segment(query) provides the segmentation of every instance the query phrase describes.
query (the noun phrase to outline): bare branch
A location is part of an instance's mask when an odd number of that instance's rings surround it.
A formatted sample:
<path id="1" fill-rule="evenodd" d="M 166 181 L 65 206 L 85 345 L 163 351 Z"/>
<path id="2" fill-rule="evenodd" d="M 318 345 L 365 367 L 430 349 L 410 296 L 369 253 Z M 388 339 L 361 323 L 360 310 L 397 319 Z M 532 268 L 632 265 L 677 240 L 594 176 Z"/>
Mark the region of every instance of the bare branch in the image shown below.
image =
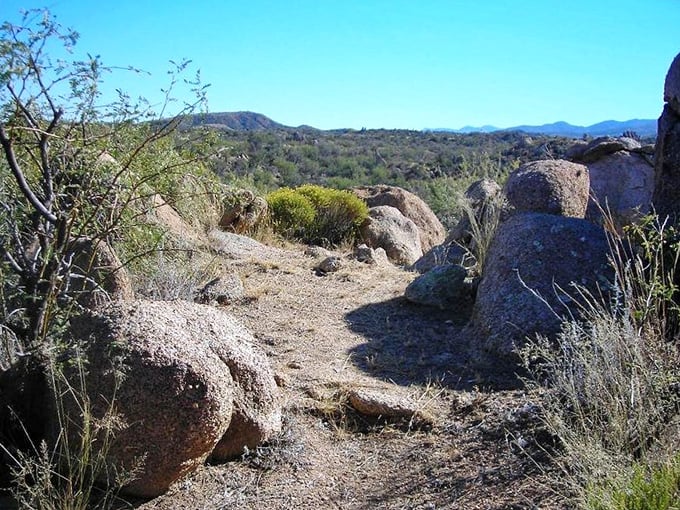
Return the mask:
<path id="1" fill-rule="evenodd" d="M 55 224 L 58 219 L 37 197 L 30 187 L 16 158 L 16 155 L 13 149 L 11 140 L 8 136 L 2 124 L 0 124 L 0 144 L 2 145 L 4 153 L 11 171 L 22 193 L 40 215 L 50 223 Z"/>

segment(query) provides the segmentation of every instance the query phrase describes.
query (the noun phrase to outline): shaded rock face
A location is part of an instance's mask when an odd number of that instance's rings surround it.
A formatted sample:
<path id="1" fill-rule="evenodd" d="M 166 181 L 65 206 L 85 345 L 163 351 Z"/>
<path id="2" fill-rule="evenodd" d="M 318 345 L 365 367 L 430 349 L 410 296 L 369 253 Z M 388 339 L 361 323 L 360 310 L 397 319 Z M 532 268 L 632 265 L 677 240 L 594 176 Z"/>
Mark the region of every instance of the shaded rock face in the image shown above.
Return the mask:
<path id="1" fill-rule="evenodd" d="M 524 213 L 513 216 L 500 226 L 489 251 L 484 274 L 479 286 L 473 313 L 474 323 L 485 338 L 481 348 L 495 355 L 505 356 L 524 344 L 527 336 L 540 334 L 552 337 L 559 332 L 563 317 L 577 314 L 578 308 L 560 289 L 575 296 L 571 282 L 575 282 L 599 296 L 601 288 L 605 293 L 613 276 L 608 260 L 609 247 L 605 233 L 601 228 L 586 220 L 536 213 Z"/>
<path id="2" fill-rule="evenodd" d="M 631 138 L 623 137 L 616 138 L 607 136 L 608 137 L 598 137 L 587 143 L 583 142 L 578 142 L 567 151 L 567 157 L 573 161 L 585 164 L 596 161 L 608 155 L 621 151 L 631 151 L 641 149 L 641 144 L 636 140 Z"/>
<path id="3" fill-rule="evenodd" d="M 407 218 L 414 222 L 418 228 L 420 235 L 421 249 L 425 251 L 441 243 L 446 235 L 446 230 L 439 220 L 426 203 L 416 195 L 398 187 L 380 185 L 354 188 L 353 192 L 367 203 L 369 207 L 388 206 L 396 208 Z"/>
<path id="4" fill-rule="evenodd" d="M 655 157 L 655 184 L 653 198 L 653 202 L 658 214 L 663 217 L 671 215 L 676 218 L 680 215 L 680 53 L 673 61 L 666 77 L 664 89 L 664 99 L 666 103 L 659 119 Z"/>
<path id="5" fill-rule="evenodd" d="M 253 445 L 279 430 L 281 417 L 273 375 L 263 355 L 255 351 L 248 332 L 225 314 L 211 307 L 184 302 L 131 301 L 114 303 L 100 310 L 73 319 L 70 331 L 72 338 L 82 342 L 86 362 L 85 392 L 92 404 L 92 416 L 101 420 L 112 400 L 126 426 L 117 432 L 107 458 L 108 466 L 130 470 L 143 461 L 137 477 L 123 489 L 126 494 L 148 498 L 160 495 L 176 480 L 200 466 L 220 442 L 228 439 L 234 450 Z M 67 417 L 77 424 L 81 421 L 78 403 L 68 399 L 65 403 Z M 78 370 L 67 364 L 66 375 L 71 384 L 78 380 Z M 71 437 L 78 437 L 78 426 L 68 430 Z M 124 374 L 116 385 L 116 374 L 119 369 Z"/>
<path id="6" fill-rule="evenodd" d="M 650 154 L 650 147 L 643 146 L 636 140 L 624 137 L 599 137 L 587 143 L 577 142 L 568 152 L 568 157 L 574 161 L 586 165 L 590 175 L 590 195 L 586 216 L 590 220 L 601 222 L 603 210 L 611 215 L 616 224 L 624 225 L 633 222 L 642 214 L 646 214 L 650 210 L 654 183 L 654 172 Z"/>
<path id="7" fill-rule="evenodd" d="M 672 62 L 666 77 L 664 87 L 664 100 L 676 114 L 680 115 L 680 54 L 678 54 Z"/>
<path id="8" fill-rule="evenodd" d="M 253 338 L 249 331 L 231 319 L 227 327 L 206 337 L 206 341 L 211 351 L 215 353 L 228 368 L 234 382 L 233 397 L 233 411 L 229 427 L 216 446 L 211 455 L 212 459 L 220 461 L 236 458 L 244 453 L 245 448 L 252 449 L 265 442 L 281 431 L 282 423 L 281 405 L 274 373 L 266 356 L 253 346 Z M 211 330 L 215 327 L 209 316 L 204 324 L 211 324 Z"/>
<path id="9" fill-rule="evenodd" d="M 434 247 L 417 260 L 409 269 L 423 274 L 439 266 L 450 264 L 454 264 L 461 265 L 465 267 L 470 267 L 474 265 L 475 261 L 468 251 L 453 241 L 446 240 L 443 244 Z"/>
<path id="10" fill-rule="evenodd" d="M 367 245 L 373 248 L 383 248 L 391 261 L 397 264 L 404 265 L 411 265 L 423 255 L 422 251 L 419 230 L 415 223 L 407 218 L 396 208 L 389 206 L 377 206 L 369 209 L 369 217 L 361 227 L 361 234 Z"/>
<path id="11" fill-rule="evenodd" d="M 522 166 L 517 170 L 511 173 L 505 187 L 505 192 L 510 206 L 514 208 L 516 212 L 535 212 L 580 218 L 584 218 L 588 201 L 590 182 L 588 170 L 585 166 L 563 160 L 544 160 L 529 163 Z"/>
<path id="12" fill-rule="evenodd" d="M 586 164 L 590 172 L 591 192 L 586 216 L 590 219 L 596 220 L 601 218 L 601 209 L 610 211 L 619 223 L 628 224 L 635 220 L 639 215 L 649 213 L 654 185 L 654 168 L 642 154 L 621 150 L 610 154 L 596 161 Z"/>
<path id="13" fill-rule="evenodd" d="M 467 270 L 462 266 L 453 264 L 448 264 L 436 267 L 418 277 L 409 284 L 405 291 L 405 296 L 408 300 L 418 304 L 451 310 L 464 314 L 470 310 L 473 300 L 473 286 L 467 278 L 468 274 Z"/>

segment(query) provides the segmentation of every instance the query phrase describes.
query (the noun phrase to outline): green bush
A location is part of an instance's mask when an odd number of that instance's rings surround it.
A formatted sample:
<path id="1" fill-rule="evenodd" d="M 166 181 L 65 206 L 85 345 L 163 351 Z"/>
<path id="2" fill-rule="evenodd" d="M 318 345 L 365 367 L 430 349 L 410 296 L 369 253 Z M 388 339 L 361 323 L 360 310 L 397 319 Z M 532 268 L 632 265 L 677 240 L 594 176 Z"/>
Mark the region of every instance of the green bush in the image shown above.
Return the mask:
<path id="1" fill-rule="evenodd" d="M 273 224 L 279 234 L 305 242 L 327 246 L 336 246 L 344 242 L 351 242 L 355 238 L 359 227 L 368 216 L 368 206 L 353 193 L 314 185 L 305 185 L 293 190 L 287 188 L 271 193 L 267 198 Z M 306 205 L 311 207 L 313 214 L 310 216 Z"/>
<path id="2" fill-rule="evenodd" d="M 316 214 L 314 206 L 310 200 L 306 197 L 289 188 L 282 188 L 269 194 L 266 198 L 273 227 L 278 234 L 290 239 L 302 239 L 313 227 Z"/>
<path id="3" fill-rule="evenodd" d="M 595 510 L 672 510 L 680 508 L 680 453 L 671 462 L 653 468 L 643 465 L 639 465 L 635 467 L 632 477 L 618 486 L 596 489 L 592 487 L 587 506 Z"/>

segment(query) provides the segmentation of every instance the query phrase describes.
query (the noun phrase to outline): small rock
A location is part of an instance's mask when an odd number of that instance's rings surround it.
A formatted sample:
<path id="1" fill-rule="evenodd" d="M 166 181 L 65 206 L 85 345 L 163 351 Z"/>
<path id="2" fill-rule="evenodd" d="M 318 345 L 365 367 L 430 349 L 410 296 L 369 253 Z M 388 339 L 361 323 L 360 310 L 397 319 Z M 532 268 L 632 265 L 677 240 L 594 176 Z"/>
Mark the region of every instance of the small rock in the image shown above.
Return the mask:
<path id="1" fill-rule="evenodd" d="M 274 379 L 278 387 L 284 388 L 286 387 L 288 382 L 287 379 L 283 374 L 279 372 L 275 372 L 274 375 Z"/>
<path id="2" fill-rule="evenodd" d="M 307 246 L 304 251 L 304 255 L 308 256 L 312 258 L 325 258 L 329 257 L 333 255 L 330 251 L 320 246 Z"/>
<path id="3" fill-rule="evenodd" d="M 329 256 L 320 262 L 316 267 L 317 274 L 324 275 L 329 273 L 336 272 L 342 267 L 342 261 L 340 257 L 336 256 Z"/>
<path id="4" fill-rule="evenodd" d="M 447 264 L 436 267 L 412 281 L 405 290 L 405 296 L 409 301 L 419 304 L 436 307 L 442 309 L 468 310 L 472 304 L 472 294 L 470 284 L 466 281 L 468 273 L 464 267 L 456 264 Z"/>
<path id="5" fill-rule="evenodd" d="M 244 286 L 239 276 L 235 274 L 231 273 L 213 279 L 202 287 L 196 294 L 194 301 L 203 304 L 217 303 L 221 305 L 230 304 L 244 297 Z"/>
<path id="6" fill-rule="evenodd" d="M 426 423 L 432 424 L 432 419 L 421 412 L 416 403 L 407 398 L 398 397 L 367 389 L 351 389 L 347 395 L 349 404 L 359 413 L 369 417 L 388 419 L 409 419 L 422 425 Z"/>
<path id="7" fill-rule="evenodd" d="M 365 244 L 361 244 L 355 248 L 354 256 L 357 261 L 378 266 L 389 264 L 389 260 L 385 251 L 383 248 L 379 248 L 373 249 Z"/>

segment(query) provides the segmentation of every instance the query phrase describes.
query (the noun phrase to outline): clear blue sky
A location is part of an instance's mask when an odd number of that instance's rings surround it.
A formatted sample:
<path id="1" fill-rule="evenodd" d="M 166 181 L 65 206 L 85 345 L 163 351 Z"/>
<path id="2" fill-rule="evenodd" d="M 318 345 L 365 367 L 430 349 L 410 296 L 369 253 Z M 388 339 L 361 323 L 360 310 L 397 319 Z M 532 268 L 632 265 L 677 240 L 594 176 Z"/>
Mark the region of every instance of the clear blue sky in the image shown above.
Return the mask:
<path id="1" fill-rule="evenodd" d="M 521 124 L 539 124 L 563 120 L 582 126 L 609 119 L 657 118 L 661 110 L 664 76 L 674 56 L 680 52 L 680 0 L 231 0 L 119 0 L 115 1 L 71 0 L 0 0 L 0 19 L 17 21 L 19 8 L 48 7 L 63 25 L 72 27 L 82 35 L 76 50 L 100 55 L 106 65 L 133 65 L 153 73 L 147 78 L 122 73 L 107 78 L 108 84 L 154 100 L 165 81 L 169 60 L 191 59 L 209 84 L 210 111 L 255 111 L 287 125 L 307 124 L 324 129 L 344 127 L 393 128 L 457 127 L 488 124 L 503 127 Z"/>

